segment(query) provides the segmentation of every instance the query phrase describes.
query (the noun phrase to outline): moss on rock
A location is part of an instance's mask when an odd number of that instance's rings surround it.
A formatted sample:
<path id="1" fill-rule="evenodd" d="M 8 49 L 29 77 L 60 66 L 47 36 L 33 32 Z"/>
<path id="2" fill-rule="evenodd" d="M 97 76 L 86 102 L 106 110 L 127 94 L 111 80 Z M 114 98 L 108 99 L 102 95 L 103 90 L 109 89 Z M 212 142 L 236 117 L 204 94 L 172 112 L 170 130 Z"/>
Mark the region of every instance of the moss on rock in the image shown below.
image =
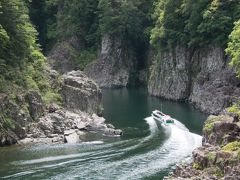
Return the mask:
<path id="1" fill-rule="evenodd" d="M 202 168 L 200 164 L 195 162 L 194 164 L 193 162 L 193 168 L 197 170 L 202 170 Z"/>
<path id="2" fill-rule="evenodd" d="M 210 152 L 207 154 L 207 158 L 208 160 L 213 162 L 214 160 L 215 162 L 216 156 L 216 152 Z"/>
<path id="3" fill-rule="evenodd" d="M 240 150 L 240 142 L 236 141 L 229 143 L 223 147 L 222 148 L 223 151 L 231 152 Z"/>
<path id="4" fill-rule="evenodd" d="M 209 116 L 205 123 L 203 130 L 204 133 L 206 134 L 210 134 L 212 132 L 215 122 L 220 121 L 222 119 L 221 116 L 216 116 L 212 115 L 210 116 Z"/>

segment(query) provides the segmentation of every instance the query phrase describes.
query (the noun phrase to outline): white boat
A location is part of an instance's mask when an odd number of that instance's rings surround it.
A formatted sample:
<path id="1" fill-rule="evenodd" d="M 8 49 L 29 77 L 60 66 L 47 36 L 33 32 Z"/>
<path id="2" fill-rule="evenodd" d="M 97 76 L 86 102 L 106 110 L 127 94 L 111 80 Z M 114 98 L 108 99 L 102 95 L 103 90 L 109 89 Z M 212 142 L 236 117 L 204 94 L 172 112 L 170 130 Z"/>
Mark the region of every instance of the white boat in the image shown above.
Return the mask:
<path id="1" fill-rule="evenodd" d="M 170 117 L 172 116 L 167 115 L 162 112 L 158 110 L 154 110 L 153 112 L 152 110 L 152 116 L 154 120 L 161 121 L 159 122 L 166 124 L 164 125 L 172 124 L 174 123 L 174 119 L 172 118 Z"/>

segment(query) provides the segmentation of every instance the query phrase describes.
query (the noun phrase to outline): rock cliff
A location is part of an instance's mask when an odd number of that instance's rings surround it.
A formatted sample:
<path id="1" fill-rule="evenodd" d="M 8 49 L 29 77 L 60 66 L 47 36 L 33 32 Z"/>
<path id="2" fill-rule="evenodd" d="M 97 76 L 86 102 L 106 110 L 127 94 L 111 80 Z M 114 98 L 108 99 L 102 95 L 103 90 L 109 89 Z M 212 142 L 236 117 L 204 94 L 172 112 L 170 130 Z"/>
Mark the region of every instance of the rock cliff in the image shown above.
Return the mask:
<path id="1" fill-rule="evenodd" d="M 228 66 L 229 61 L 224 52 L 223 48 L 213 46 L 202 49 L 190 49 L 177 46 L 177 47 L 166 52 L 159 53 L 156 57 L 151 69 L 148 85 L 148 90 L 151 95 L 158 96 L 174 100 L 187 100 L 200 110 L 210 114 L 218 114 L 225 108 L 231 105 L 232 103 L 237 101 L 237 97 L 240 97 L 240 80 L 236 78 L 235 70 Z"/>
<path id="2" fill-rule="evenodd" d="M 64 80 L 62 90 L 63 99 L 64 103 L 63 103 L 65 108 L 74 112 L 77 113 L 80 111 L 83 111 L 92 114 L 92 113 L 101 114 L 102 108 L 101 99 L 102 101 L 102 96 L 101 91 L 97 84 L 80 71 L 73 71 L 64 75 Z"/>
<path id="3" fill-rule="evenodd" d="M 129 49 L 125 46 L 124 46 L 123 42 L 116 38 L 111 38 L 110 36 L 106 35 L 102 37 L 102 42 L 100 55 L 96 63 L 93 64 L 88 66 L 84 71 L 87 75 L 88 76 L 94 80 L 101 87 L 108 87 L 106 88 L 115 87 L 126 87 L 129 81 L 131 71 L 133 67 L 134 60 L 132 53 L 133 53 L 131 49 Z"/>
<path id="4" fill-rule="evenodd" d="M 75 51 L 81 51 L 82 47 L 81 49 L 80 43 L 78 38 L 73 36 L 73 37 L 66 39 L 60 42 L 56 43 L 49 53 L 48 56 L 48 62 L 52 69 L 53 69 L 63 74 L 64 73 L 69 72 L 75 69 L 75 63 L 73 55 Z"/>
<path id="5" fill-rule="evenodd" d="M 203 146 L 197 149 L 193 153 L 193 162 L 189 165 L 183 165 L 177 166 L 175 170 L 167 177 L 164 179 L 211 179 L 216 180 L 223 179 L 234 180 L 239 179 L 240 175 L 240 126 L 238 117 L 232 117 L 228 115 L 213 116 L 209 116 L 205 124 L 203 131 Z"/>

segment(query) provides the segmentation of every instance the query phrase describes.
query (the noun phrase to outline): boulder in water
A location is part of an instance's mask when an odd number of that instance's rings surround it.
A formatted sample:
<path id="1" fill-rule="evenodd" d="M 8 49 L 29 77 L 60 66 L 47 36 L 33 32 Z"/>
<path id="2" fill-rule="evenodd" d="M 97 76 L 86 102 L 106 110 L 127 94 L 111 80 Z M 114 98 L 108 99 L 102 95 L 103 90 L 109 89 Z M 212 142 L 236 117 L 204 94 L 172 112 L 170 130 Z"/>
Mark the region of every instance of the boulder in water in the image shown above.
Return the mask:
<path id="1" fill-rule="evenodd" d="M 79 143 L 80 141 L 79 135 L 77 134 L 76 130 L 66 130 L 68 131 L 64 131 L 64 139 L 65 143 L 76 144 L 74 143 Z"/>

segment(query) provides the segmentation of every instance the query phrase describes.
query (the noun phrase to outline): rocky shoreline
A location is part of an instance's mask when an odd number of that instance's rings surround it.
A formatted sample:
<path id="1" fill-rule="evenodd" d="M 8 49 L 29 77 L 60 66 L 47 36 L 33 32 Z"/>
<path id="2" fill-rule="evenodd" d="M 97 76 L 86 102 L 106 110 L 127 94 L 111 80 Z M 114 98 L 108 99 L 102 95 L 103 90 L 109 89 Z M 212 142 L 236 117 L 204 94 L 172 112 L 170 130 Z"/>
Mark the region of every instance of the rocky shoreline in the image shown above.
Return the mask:
<path id="1" fill-rule="evenodd" d="M 18 142 L 19 144 L 36 143 L 77 143 L 81 142 L 81 136 L 88 132 L 94 132 L 102 134 L 106 136 L 120 136 L 123 131 L 115 129 L 113 125 L 105 123 L 105 119 L 94 114 L 90 115 L 90 114 L 83 112 L 77 114 L 66 110 L 62 108 L 58 108 L 55 112 L 48 113 L 45 117 L 40 118 L 39 122 L 30 124 L 27 128 L 28 128 L 28 133 L 26 137 Z"/>
<path id="2" fill-rule="evenodd" d="M 4 112 L 4 115 L 11 118 L 13 122 L 9 120 L 9 123 L 13 123 L 12 129 L 7 129 L 2 126 L 0 128 L 0 146 L 9 145 L 19 143 L 19 144 L 34 143 L 77 143 L 81 141 L 81 136 L 87 132 L 96 132 L 108 136 L 118 136 L 122 135 L 122 131 L 110 124 L 106 124 L 104 118 L 99 116 L 102 110 L 101 99 L 102 98 L 101 91 L 97 84 L 80 71 L 73 71 L 65 74 L 63 77 L 62 90 L 61 90 L 63 98 L 63 108 L 55 104 L 52 104 L 47 107 L 43 102 L 41 95 L 36 91 L 30 91 L 22 95 L 18 95 L 16 103 L 11 101 L 6 94 L 1 94 L 0 99 L 1 112 Z M 52 74 L 56 74 L 56 72 L 52 72 Z"/>
<path id="3" fill-rule="evenodd" d="M 233 116 L 226 114 L 228 115 L 211 116 L 206 120 L 203 132 L 203 146 L 198 148 L 194 150 L 192 156 L 193 162 L 189 164 L 184 164 L 176 166 L 173 172 L 168 175 L 170 176 L 163 178 L 168 180 L 177 179 L 188 179 L 199 180 L 206 179 L 217 180 L 221 179 L 228 180 L 235 180 L 240 179 L 240 120 L 238 116 Z"/>

